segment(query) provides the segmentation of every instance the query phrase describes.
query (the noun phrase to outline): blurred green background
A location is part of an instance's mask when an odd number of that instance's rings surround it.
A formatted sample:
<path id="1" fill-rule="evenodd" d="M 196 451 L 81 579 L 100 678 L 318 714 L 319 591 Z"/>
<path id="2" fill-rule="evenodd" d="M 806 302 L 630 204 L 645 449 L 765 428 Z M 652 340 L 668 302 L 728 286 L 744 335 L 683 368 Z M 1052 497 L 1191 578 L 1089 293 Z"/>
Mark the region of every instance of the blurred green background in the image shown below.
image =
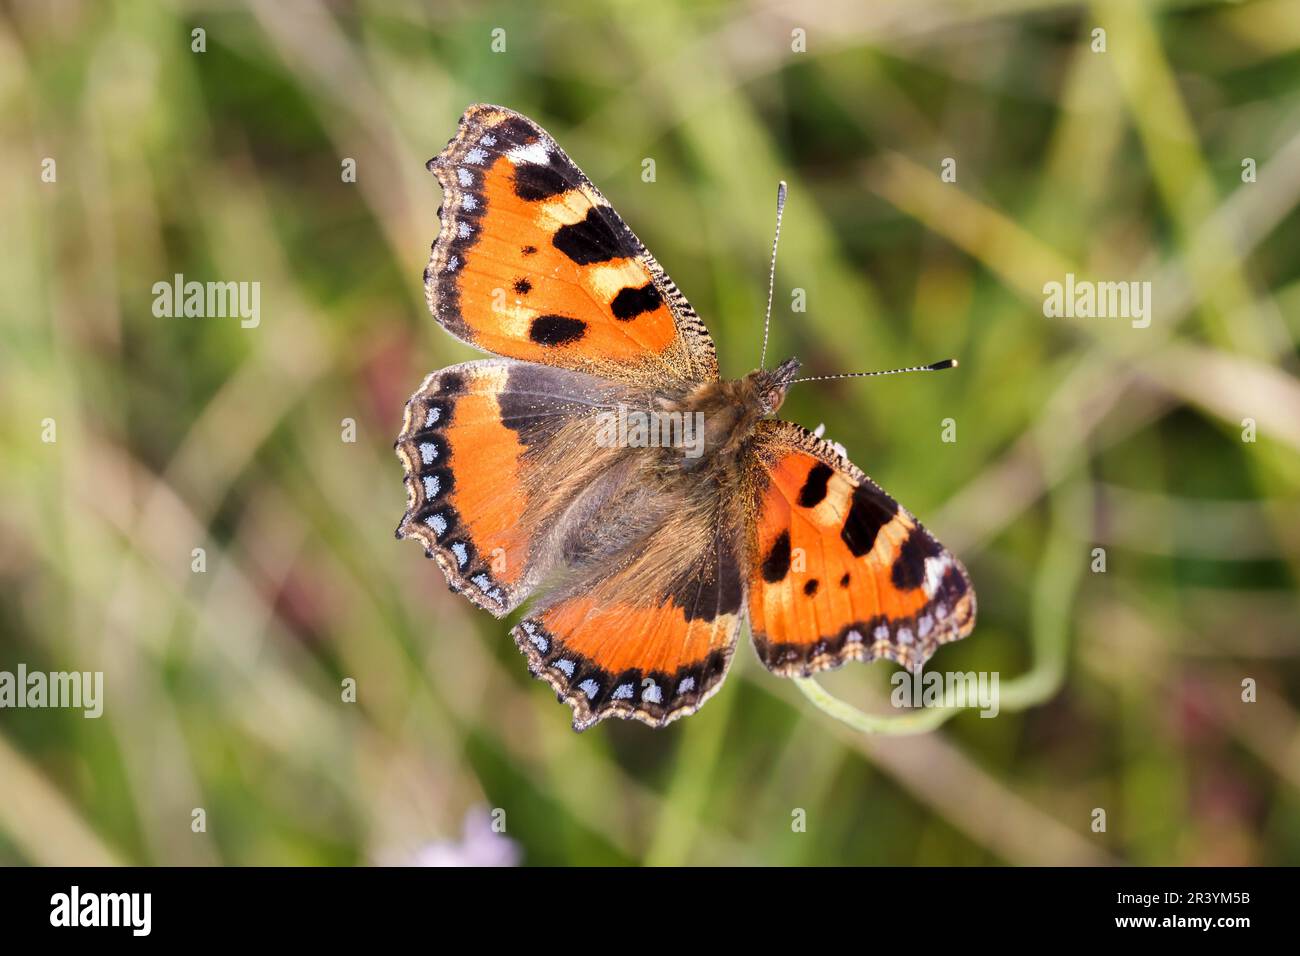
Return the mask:
<path id="1" fill-rule="evenodd" d="M 0 710 L 0 863 L 349 864 L 522 858 L 524 864 L 1259 864 L 1300 863 L 1300 362 L 1300 3 L 1286 2 L 551 3 L 542 11 L 493 3 L 29 2 L 0 4 L 0 313 L 0 669 L 103 670 L 106 712 L 96 721 L 70 710 Z M 1003 710 L 995 720 L 962 711 L 926 735 L 863 734 L 829 717 L 741 646 L 724 687 L 700 713 L 660 731 L 612 720 L 580 736 L 494 619 L 454 595 L 415 545 L 392 538 L 406 501 L 393 445 L 404 401 L 427 371 L 475 356 L 432 323 L 420 283 L 441 196 L 423 162 L 443 148 L 465 106 L 484 100 L 520 109 L 549 130 L 619 209 L 708 321 L 728 376 L 757 365 L 776 181 L 790 181 L 770 351 L 822 375 L 960 357 L 955 373 L 799 386 L 782 414 L 826 431 L 968 563 L 981 601 L 976 633 L 936 655 L 930 669 L 999 672 Z M 1151 280 L 1154 320 L 1044 318 L 1043 286 L 1070 273 L 1092 280 Z M 152 285 L 173 277 L 261 283 L 261 320 L 154 317 Z M 829 674 L 825 689 L 862 711 L 889 717 L 889 663 Z M 492 838 L 483 816 L 496 808 L 510 846 Z M 356 679 L 357 703 L 341 701 L 343 679 Z"/>

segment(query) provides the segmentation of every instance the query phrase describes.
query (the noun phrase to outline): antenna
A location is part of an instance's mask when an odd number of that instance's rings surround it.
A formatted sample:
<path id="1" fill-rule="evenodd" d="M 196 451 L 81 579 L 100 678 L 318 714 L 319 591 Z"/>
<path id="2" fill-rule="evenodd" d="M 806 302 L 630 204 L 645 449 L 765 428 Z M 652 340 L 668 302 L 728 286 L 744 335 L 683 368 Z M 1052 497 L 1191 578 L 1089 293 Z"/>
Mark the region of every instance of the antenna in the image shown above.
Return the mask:
<path id="1" fill-rule="evenodd" d="M 775 268 L 783 211 L 787 195 L 787 185 L 785 181 L 779 181 L 777 200 L 776 225 L 773 243 L 769 276 L 769 285 L 765 318 L 762 350 L 759 369 L 765 368 L 765 359 L 769 333 L 771 311 L 773 302 Z"/>
<path id="2" fill-rule="evenodd" d="M 959 362 L 955 359 L 947 359 L 927 365 L 870 372 L 860 372 L 802 378 L 794 379 L 790 384 L 848 378 L 859 378 L 881 376 L 912 372 L 936 371 L 958 367 Z"/>

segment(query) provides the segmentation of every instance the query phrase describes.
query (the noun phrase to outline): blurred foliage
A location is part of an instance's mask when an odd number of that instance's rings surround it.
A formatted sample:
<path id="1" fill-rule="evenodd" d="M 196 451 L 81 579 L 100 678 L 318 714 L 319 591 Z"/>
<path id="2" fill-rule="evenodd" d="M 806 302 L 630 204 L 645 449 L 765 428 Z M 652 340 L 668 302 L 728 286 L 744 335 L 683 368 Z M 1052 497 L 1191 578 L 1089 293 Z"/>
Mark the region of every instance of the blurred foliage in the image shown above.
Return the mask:
<path id="1" fill-rule="evenodd" d="M 1300 615 L 1295 584 L 1300 566 L 1300 4 L 1175 2 L 559 3 L 37 2 L 0 5 L 0 312 L 0 668 L 103 670 L 107 704 L 99 721 L 68 710 L 0 711 L 0 863 L 324 864 L 411 861 L 428 844 L 455 840 L 477 807 L 501 808 L 527 864 L 1300 863 Z M 613 720 L 580 736 L 495 621 L 451 593 L 413 544 L 392 540 L 405 498 L 392 446 L 404 401 L 426 371 L 473 356 L 433 325 L 419 278 L 437 226 L 438 186 L 423 167 L 475 101 L 508 104 L 543 123 L 634 226 L 710 325 L 729 376 L 757 364 L 775 182 L 790 181 L 771 347 L 820 375 L 960 357 L 958 372 L 799 387 L 783 414 L 826 431 L 968 562 L 981 598 L 977 632 L 936 655 L 932 669 L 999 671 L 1006 699 L 996 720 L 963 711 L 920 737 L 864 736 L 829 718 L 741 647 L 725 687 L 699 714 L 659 732 Z M 1154 322 L 1043 317 L 1043 283 L 1078 277 L 1153 282 Z M 261 282 L 261 321 L 154 318 L 152 285 L 174 276 Z M 841 701 L 887 716 L 891 664 L 846 667 L 821 681 Z M 1258 681 L 1258 703 L 1241 702 L 1242 679 Z M 808 312 L 791 312 L 791 289 L 806 289 Z M 360 688 L 356 705 L 339 700 L 344 677 Z M 356 159 L 357 183 L 341 181 L 343 157 Z M 357 421 L 357 442 L 340 441 L 342 419 Z M 194 807 L 207 810 L 207 832 L 191 832 Z M 955 184 L 938 176 L 945 157 L 957 159 Z M 1242 183 L 1245 157 L 1258 162 L 1257 183 Z M 57 160 L 57 182 L 41 181 L 44 158 Z M 959 440 L 939 441 L 949 416 Z"/>

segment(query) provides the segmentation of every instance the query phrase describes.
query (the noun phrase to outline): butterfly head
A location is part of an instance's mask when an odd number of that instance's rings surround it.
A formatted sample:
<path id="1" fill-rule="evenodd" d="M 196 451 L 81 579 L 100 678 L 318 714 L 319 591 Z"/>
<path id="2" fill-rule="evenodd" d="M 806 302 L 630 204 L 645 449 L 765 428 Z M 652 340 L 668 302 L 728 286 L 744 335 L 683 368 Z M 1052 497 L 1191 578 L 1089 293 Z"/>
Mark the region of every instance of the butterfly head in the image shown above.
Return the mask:
<path id="1" fill-rule="evenodd" d="M 760 369 L 749 374 L 762 412 L 767 415 L 775 413 L 782 405 L 788 388 L 799 371 L 801 364 L 797 358 L 791 357 L 773 369 Z"/>

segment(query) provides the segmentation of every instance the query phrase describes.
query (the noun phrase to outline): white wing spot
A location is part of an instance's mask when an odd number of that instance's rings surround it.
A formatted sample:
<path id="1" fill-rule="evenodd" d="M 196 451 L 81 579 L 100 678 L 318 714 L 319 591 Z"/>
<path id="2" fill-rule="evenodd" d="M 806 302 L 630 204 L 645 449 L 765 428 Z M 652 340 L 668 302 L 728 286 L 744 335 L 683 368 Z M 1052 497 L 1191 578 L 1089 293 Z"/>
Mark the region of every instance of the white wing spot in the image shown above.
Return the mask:
<path id="1" fill-rule="evenodd" d="M 677 692 L 679 696 L 683 694 L 688 693 L 694 689 L 695 685 L 695 679 L 689 675 L 680 682 Z"/>
<path id="2" fill-rule="evenodd" d="M 472 194 L 466 194 L 462 200 L 462 207 L 466 210 L 475 210 L 478 206 L 478 199 Z"/>
<path id="3" fill-rule="evenodd" d="M 910 646 L 913 642 L 913 635 L 910 629 L 906 628 L 900 628 L 897 633 L 897 638 L 899 643 L 906 646 Z"/>
<path id="4" fill-rule="evenodd" d="M 495 146 L 497 141 L 495 136 L 490 133 L 485 133 L 480 139 L 480 141 L 484 146 L 491 147 Z"/>
<path id="5" fill-rule="evenodd" d="M 567 677 L 572 677 L 575 669 L 575 663 L 568 659 L 560 659 L 555 662 L 553 666 L 562 671 Z"/>
<path id="6" fill-rule="evenodd" d="M 429 428 L 439 420 L 440 416 L 440 411 L 439 407 L 435 405 L 428 408 L 426 415 L 424 428 Z"/>
<path id="7" fill-rule="evenodd" d="M 947 554 L 937 555 L 925 558 L 925 578 L 923 584 L 925 594 L 929 597 L 933 597 L 940 585 L 947 570 L 953 563 L 952 558 Z"/>
<path id="8" fill-rule="evenodd" d="M 457 176 L 461 186 L 464 187 L 470 187 L 473 183 L 473 177 L 470 171 L 462 167 L 457 167 Z"/>
<path id="9" fill-rule="evenodd" d="M 451 545 L 451 549 L 456 556 L 458 567 L 463 568 L 467 562 L 467 552 L 466 545 L 462 542 L 456 542 Z"/>
<path id="10" fill-rule="evenodd" d="M 632 683 L 625 683 L 617 687 L 613 693 L 611 698 L 619 700 L 632 698 L 634 689 Z"/>
<path id="11" fill-rule="evenodd" d="M 426 499 L 431 500 L 437 498 L 440 492 L 440 483 L 437 475 L 427 475 L 422 478 Z"/>
<path id="12" fill-rule="evenodd" d="M 887 641 L 889 638 L 889 630 L 887 626 L 882 624 L 877 626 L 873 632 L 873 639 L 878 642 Z"/>
<path id="13" fill-rule="evenodd" d="M 934 625 L 934 620 L 930 614 L 925 614 L 918 621 L 918 636 L 923 639 L 927 637 L 932 630 Z"/>
<path id="14" fill-rule="evenodd" d="M 530 641 L 540 652 L 545 653 L 549 650 L 549 642 L 545 635 L 538 632 L 535 626 L 530 622 L 524 622 L 522 626 Z"/>
<path id="15" fill-rule="evenodd" d="M 434 531 L 435 535 L 440 536 L 446 531 L 447 525 L 446 519 L 440 514 L 434 514 L 425 517 L 425 523 Z"/>
<path id="16" fill-rule="evenodd" d="M 507 152 L 508 159 L 516 166 L 522 163 L 528 163 L 538 165 L 547 165 L 550 161 L 550 152 L 545 143 L 540 140 L 532 144 L 516 146 Z"/>
<path id="17" fill-rule="evenodd" d="M 491 579 L 485 573 L 481 573 L 474 576 L 472 580 L 479 588 L 482 592 L 487 593 L 491 587 Z"/>
<path id="18" fill-rule="evenodd" d="M 419 445 L 422 462 L 426 465 L 432 464 L 437 457 L 437 446 L 430 442 L 426 442 Z"/>
<path id="19" fill-rule="evenodd" d="M 474 147 L 467 152 L 464 157 L 465 161 L 474 165 L 481 165 L 486 158 L 487 154 L 482 148 Z"/>
<path id="20" fill-rule="evenodd" d="M 846 636 L 846 643 L 861 643 L 863 640 L 863 636 L 858 630 L 854 629 L 849 631 Z"/>
<path id="21" fill-rule="evenodd" d="M 457 234 L 459 238 L 463 239 L 468 237 L 472 231 L 468 224 L 462 221 L 457 223 Z"/>
<path id="22" fill-rule="evenodd" d="M 579 686 L 589 699 L 593 699 L 599 690 L 599 685 L 593 679 L 589 678 L 582 682 Z"/>
<path id="23" fill-rule="evenodd" d="M 458 257 L 453 256 L 448 260 L 446 271 L 453 272 L 457 269 L 460 263 Z"/>
<path id="24" fill-rule="evenodd" d="M 662 692 L 660 687 L 656 683 L 652 682 L 643 691 L 641 700 L 651 703 L 657 704 L 662 702 Z"/>

